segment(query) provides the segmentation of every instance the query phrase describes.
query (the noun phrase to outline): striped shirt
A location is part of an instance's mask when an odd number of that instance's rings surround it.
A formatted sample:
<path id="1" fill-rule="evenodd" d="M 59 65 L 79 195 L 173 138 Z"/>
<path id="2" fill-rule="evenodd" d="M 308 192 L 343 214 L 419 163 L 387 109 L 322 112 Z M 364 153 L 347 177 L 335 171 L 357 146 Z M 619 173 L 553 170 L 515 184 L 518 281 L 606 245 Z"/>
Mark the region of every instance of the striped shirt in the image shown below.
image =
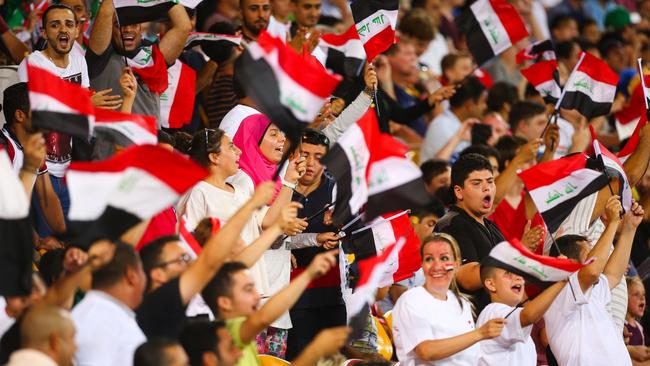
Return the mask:
<path id="1" fill-rule="evenodd" d="M 207 115 L 210 128 L 218 128 L 224 116 L 237 104 L 238 100 L 234 92 L 233 75 L 220 75 L 213 81 L 208 90 L 204 102 L 205 110 Z"/>

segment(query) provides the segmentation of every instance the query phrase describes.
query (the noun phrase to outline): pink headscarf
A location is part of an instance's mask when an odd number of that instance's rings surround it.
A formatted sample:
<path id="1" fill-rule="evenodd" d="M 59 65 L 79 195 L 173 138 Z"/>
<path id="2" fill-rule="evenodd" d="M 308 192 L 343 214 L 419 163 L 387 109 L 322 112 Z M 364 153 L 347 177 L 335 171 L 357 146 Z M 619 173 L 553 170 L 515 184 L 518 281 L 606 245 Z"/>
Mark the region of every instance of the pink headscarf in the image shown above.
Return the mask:
<path id="1" fill-rule="evenodd" d="M 239 162 L 240 169 L 250 176 L 253 182 L 256 188 L 260 183 L 271 180 L 278 166 L 266 158 L 260 149 L 259 144 L 263 137 L 268 127 L 271 123 L 265 115 L 261 114 L 255 114 L 245 118 L 241 123 L 233 139 L 233 143 L 242 151 Z M 279 185 L 281 181 L 278 176 L 277 182 Z"/>

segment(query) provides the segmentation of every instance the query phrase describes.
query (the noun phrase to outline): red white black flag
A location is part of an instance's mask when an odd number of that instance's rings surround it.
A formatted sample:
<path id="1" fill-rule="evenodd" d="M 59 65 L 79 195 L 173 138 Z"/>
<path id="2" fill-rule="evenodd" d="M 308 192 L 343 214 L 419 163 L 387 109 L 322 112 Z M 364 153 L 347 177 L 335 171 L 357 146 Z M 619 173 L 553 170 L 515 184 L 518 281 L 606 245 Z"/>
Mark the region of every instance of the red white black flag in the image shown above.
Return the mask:
<path id="1" fill-rule="evenodd" d="M 616 177 L 619 182 L 619 194 L 623 208 L 626 210 L 630 209 L 632 205 L 632 190 L 622 164 L 616 155 L 612 153 L 595 138 L 593 141 L 593 149 L 595 157 L 602 165 L 603 170 L 606 172 L 608 177 Z"/>
<path id="2" fill-rule="evenodd" d="M 149 0 L 145 1 L 141 0 L 113 0 L 116 13 L 121 26 L 131 25 L 141 23 L 152 21 L 158 21 L 167 18 L 169 9 L 178 3 L 188 8 L 194 9 L 202 0 Z"/>
<path id="3" fill-rule="evenodd" d="M 616 94 L 616 89 L 619 78 L 618 74 L 611 70 L 605 62 L 588 53 L 583 52 L 576 66 L 564 87 L 563 95 L 556 105 L 556 109 L 563 108 L 576 110 L 588 119 L 608 114 L 610 110 Z"/>
<path id="4" fill-rule="evenodd" d="M 399 9 L 399 0 L 356 0 L 350 5 L 355 24 L 357 34 L 363 45 L 369 63 L 379 54 L 388 49 L 391 45 L 395 43 L 395 33 Z"/>
<path id="5" fill-rule="evenodd" d="M 62 79 L 46 70 L 27 63 L 29 97 L 32 114 L 32 125 L 36 128 L 64 133 L 88 140 L 91 138 L 95 116 L 94 107 L 91 101 L 91 91 L 78 85 Z"/>
<path id="6" fill-rule="evenodd" d="M 159 94 L 165 91 L 168 87 L 167 65 L 163 55 L 156 44 L 151 46 L 143 47 L 133 58 L 127 58 L 127 64 L 132 68 L 134 73 L 140 77 L 145 85 L 152 93 Z"/>
<path id="7" fill-rule="evenodd" d="M 106 139 L 124 147 L 132 145 L 153 144 L 157 144 L 157 129 L 155 117 L 133 114 L 129 114 L 102 109 L 96 109 L 96 118 L 94 130 L 95 137 L 102 139 Z"/>
<path id="8" fill-rule="evenodd" d="M 23 186 L 13 168 L 6 151 L 0 144 L 0 195 L 0 237 L 2 241 L 0 248 L 0 266 L 2 275 L 0 277 L 0 296 L 27 296 L 31 293 L 32 285 L 32 266 L 34 246 L 33 242 L 32 227 L 29 217 L 30 202 Z"/>
<path id="9" fill-rule="evenodd" d="M 586 265 L 570 259 L 564 259 L 540 255 L 533 253 L 515 239 L 509 242 L 505 241 L 498 244 L 491 250 L 489 256 L 482 260 L 481 265 L 491 266 L 501 268 L 526 278 L 527 280 L 540 285 L 549 285 L 555 282 L 563 280 Z"/>
<path id="10" fill-rule="evenodd" d="M 328 34 L 322 36 L 318 45 L 326 55 L 325 67 L 334 73 L 348 77 L 356 77 L 360 75 L 364 66 L 366 58 L 366 53 L 355 26 L 351 26 L 346 32 L 340 35 Z"/>
<path id="11" fill-rule="evenodd" d="M 238 81 L 246 90 L 247 95 L 255 101 L 260 110 L 284 132 L 291 141 L 297 142 L 303 125 L 313 122 L 324 104 L 341 80 L 338 76 L 329 73 L 315 60 L 301 56 L 286 45 L 279 39 L 271 36 L 264 30 L 259 37 L 257 42 L 250 44 L 242 56 L 238 60 L 237 66 L 242 68 L 242 80 Z"/>
<path id="12" fill-rule="evenodd" d="M 468 48 L 474 57 L 476 64 L 480 66 L 492 58 L 498 55 L 529 34 L 521 17 L 509 1 L 503 0 L 478 0 L 457 18 L 457 23 L 461 31 L 466 35 Z"/>
<path id="13" fill-rule="evenodd" d="M 650 77 L 643 74 L 642 60 L 638 59 L 639 80 L 635 87 L 632 90 L 632 94 L 629 100 L 619 113 L 615 113 L 615 124 L 617 133 L 620 141 L 630 138 L 635 130 L 642 116 L 646 115 L 646 119 L 647 121 L 648 105 L 648 99 L 650 96 L 650 92 L 648 92 L 648 85 L 650 85 Z M 634 82 L 631 82 L 632 86 Z"/>
<path id="14" fill-rule="evenodd" d="M 537 62 L 546 61 L 556 60 L 556 56 L 554 47 L 552 42 L 549 38 L 532 44 L 528 46 L 523 50 L 516 54 L 516 63 L 521 64 L 527 61 L 531 61 L 533 60 Z"/>
<path id="15" fill-rule="evenodd" d="M 192 116 L 194 110 L 196 82 L 196 72 L 190 67 L 178 60 L 167 70 L 168 80 L 168 87 L 160 96 L 160 123 L 161 127 L 170 128 L 179 128 L 191 122 Z"/>
<path id="16" fill-rule="evenodd" d="M 200 32 L 191 32 L 188 37 L 185 44 L 185 49 L 189 49 L 199 45 L 214 44 L 219 44 L 221 43 L 235 45 L 239 46 L 241 44 L 242 36 L 238 35 L 220 34 Z"/>
<path id="17" fill-rule="evenodd" d="M 551 161 L 545 162 L 519 173 L 519 177 L 523 182 L 547 226 L 550 234 L 555 233 L 565 219 L 582 199 L 596 192 L 606 185 L 608 180 L 603 172 L 596 170 L 598 166 L 597 161 L 589 160 L 586 154 L 582 153 Z"/>
<path id="18" fill-rule="evenodd" d="M 333 221 L 337 224 L 341 225 L 347 222 L 365 207 L 364 220 L 370 221 L 382 214 L 416 207 L 428 202 L 429 198 L 421 179 L 421 171 L 415 164 L 406 158 L 406 147 L 389 135 L 380 132 L 375 110 L 369 110 L 358 122 L 347 130 L 322 160 L 337 181 L 337 203 L 333 215 Z"/>
<path id="19" fill-rule="evenodd" d="M 207 171 L 190 160 L 179 154 L 154 145 L 131 146 L 123 152 L 105 161 L 82 163 L 72 163 L 66 175 L 70 195 L 69 228 L 72 240 L 82 245 L 89 244 L 93 241 L 101 238 L 116 239 L 134 225 L 153 216 L 173 204 L 183 194 L 199 181 L 207 176 Z"/>
<path id="20" fill-rule="evenodd" d="M 632 134 L 617 155 L 620 161 L 624 163 L 631 155 L 636 149 L 640 140 L 640 131 L 647 123 L 647 114 L 643 113 L 640 117 Z"/>
<path id="21" fill-rule="evenodd" d="M 556 104 L 561 95 L 562 90 L 559 84 L 559 73 L 557 67 L 557 62 L 553 60 L 554 61 L 541 61 L 534 64 L 525 69 L 521 69 L 521 74 L 530 82 L 541 95 L 545 102 L 551 104 Z"/>

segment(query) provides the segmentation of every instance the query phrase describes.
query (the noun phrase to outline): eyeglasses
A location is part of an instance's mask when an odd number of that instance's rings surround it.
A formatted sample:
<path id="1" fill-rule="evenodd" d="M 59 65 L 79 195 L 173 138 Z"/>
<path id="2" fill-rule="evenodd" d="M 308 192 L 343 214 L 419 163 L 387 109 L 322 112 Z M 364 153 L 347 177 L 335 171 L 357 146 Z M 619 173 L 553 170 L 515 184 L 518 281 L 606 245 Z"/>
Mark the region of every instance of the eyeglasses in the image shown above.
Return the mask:
<path id="1" fill-rule="evenodd" d="M 169 261 L 163 262 L 157 265 L 156 267 L 160 267 L 163 268 L 167 266 L 168 265 L 177 263 L 180 264 L 186 264 L 190 262 L 192 258 L 189 254 L 185 253 L 183 254 L 177 258 Z"/>
<path id="2" fill-rule="evenodd" d="M 329 139 L 326 135 L 319 131 L 314 129 L 306 129 L 303 134 L 302 139 L 302 141 L 308 143 L 312 142 L 329 147 L 330 143 Z"/>

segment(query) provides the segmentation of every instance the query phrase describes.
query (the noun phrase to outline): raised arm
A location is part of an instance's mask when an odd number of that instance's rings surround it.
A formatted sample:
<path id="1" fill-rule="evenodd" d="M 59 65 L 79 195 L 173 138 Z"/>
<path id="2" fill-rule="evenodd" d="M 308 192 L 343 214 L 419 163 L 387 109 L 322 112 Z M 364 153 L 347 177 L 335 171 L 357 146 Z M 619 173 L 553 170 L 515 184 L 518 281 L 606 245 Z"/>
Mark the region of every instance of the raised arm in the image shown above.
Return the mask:
<path id="1" fill-rule="evenodd" d="M 29 50 L 25 44 L 19 39 L 16 36 L 9 28 L 7 24 L 4 19 L 0 17 L 0 32 L 2 40 L 6 47 L 9 52 L 9 56 L 16 64 L 20 64 L 23 59 Z"/>
<path id="2" fill-rule="evenodd" d="M 415 352 L 418 358 L 427 361 L 435 361 L 444 359 L 464 350 L 482 340 L 494 338 L 499 336 L 506 322 L 506 319 L 496 318 L 489 321 L 481 327 L 470 332 L 453 337 L 444 339 L 430 340 L 422 342 L 415 347 Z"/>
<path id="3" fill-rule="evenodd" d="M 298 209 L 302 208 L 301 204 L 297 202 L 292 202 L 283 208 L 280 215 L 274 224 L 263 232 L 253 243 L 245 248 L 235 259 L 235 260 L 243 263 L 250 268 L 257 262 L 264 253 L 284 231 L 287 225 L 297 218 Z"/>
<path id="4" fill-rule="evenodd" d="M 637 202 L 633 202 L 631 209 L 625 215 L 623 219 L 621 231 L 614 250 L 606 264 L 603 273 L 608 279 L 610 289 L 616 287 L 625 273 L 629 260 L 632 246 L 636 230 L 642 221 L 644 216 L 644 210 Z"/>
<path id="5" fill-rule="evenodd" d="M 188 36 L 192 29 L 191 23 L 186 11 L 182 4 L 177 4 L 170 9 L 168 13 L 172 26 L 160 41 L 159 48 L 168 65 L 172 65 L 180 55 L 184 47 Z"/>
<path id="6" fill-rule="evenodd" d="M 113 18 L 115 11 L 113 3 L 113 0 L 105 0 L 102 1 L 98 12 L 92 27 L 88 46 L 93 53 L 97 55 L 102 55 L 110 45 L 113 27 Z"/>
<path id="7" fill-rule="evenodd" d="M 505 169 L 503 171 L 495 180 L 496 190 L 493 206 L 496 208 L 513 186 L 518 181 L 517 173 L 525 164 L 534 160 L 541 144 L 541 139 L 534 139 L 521 147 Z"/>
<path id="8" fill-rule="evenodd" d="M 266 328 L 286 311 L 290 309 L 295 303 L 311 281 L 329 272 L 336 264 L 336 258 L 338 250 L 318 254 L 313 260 L 307 269 L 297 277 L 286 287 L 275 295 L 243 323 L 240 332 L 241 341 L 246 345 L 253 340 L 257 334 Z"/>
<path id="9" fill-rule="evenodd" d="M 232 249 L 235 245 L 245 224 L 250 218 L 254 211 L 266 204 L 272 198 L 274 191 L 274 184 L 269 181 L 258 186 L 252 198 L 237 211 L 219 231 L 208 239 L 201 253 L 194 264 L 189 267 L 181 276 L 179 286 L 182 299 L 184 304 L 187 304 L 194 295 L 200 292 L 213 277 L 231 253 Z"/>
<path id="10" fill-rule="evenodd" d="M 528 302 L 520 313 L 520 321 L 522 328 L 532 324 L 533 324 L 542 318 L 544 314 L 567 283 L 565 279 L 556 283 L 546 289 L 536 297 Z"/>
<path id="11" fill-rule="evenodd" d="M 283 185 L 281 188 L 279 193 L 275 200 L 265 215 L 262 221 L 262 229 L 266 229 L 272 225 L 277 219 L 283 207 L 290 203 L 293 196 L 293 189 Z M 284 180 L 291 184 L 296 184 L 300 178 L 304 173 L 306 169 L 306 159 L 297 153 L 296 157 L 290 161 L 285 175 Z"/>
<path id="12" fill-rule="evenodd" d="M 608 199 L 605 209 L 607 220 L 607 225 L 605 230 L 587 257 L 596 259 L 591 263 L 583 268 L 578 272 L 578 279 L 583 293 L 597 282 L 605 267 L 608 261 L 609 251 L 621 219 L 620 214 L 622 207 L 618 196 L 613 196 Z"/>

